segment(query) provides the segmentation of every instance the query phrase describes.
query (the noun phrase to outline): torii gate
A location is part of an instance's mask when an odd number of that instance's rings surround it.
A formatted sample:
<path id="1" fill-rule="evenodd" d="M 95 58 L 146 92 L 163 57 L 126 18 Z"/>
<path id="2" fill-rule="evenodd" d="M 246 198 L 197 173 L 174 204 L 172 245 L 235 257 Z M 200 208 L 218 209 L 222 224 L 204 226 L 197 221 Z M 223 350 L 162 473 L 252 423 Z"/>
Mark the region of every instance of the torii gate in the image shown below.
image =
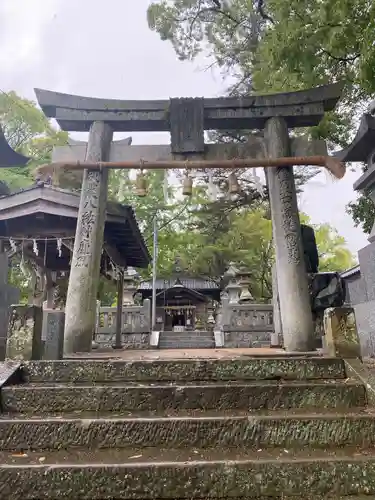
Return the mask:
<path id="1" fill-rule="evenodd" d="M 342 93 L 343 85 L 339 83 L 304 91 L 242 98 L 179 98 L 167 100 L 139 101 L 113 100 L 82 97 L 36 89 L 37 99 L 46 116 L 55 118 L 64 131 L 90 131 L 88 144 L 77 144 L 57 148 L 54 154 L 54 162 L 85 162 L 77 167 L 84 170 L 81 198 L 67 299 L 64 347 L 65 354 L 81 351 L 88 352 L 91 348 L 92 333 L 95 326 L 95 310 L 108 181 L 108 168 L 140 168 L 140 160 L 146 168 L 181 168 L 181 164 L 164 162 L 189 159 L 188 165 L 195 166 L 194 161 L 199 161 L 201 167 L 226 166 L 231 165 L 235 167 L 281 165 L 276 168 L 266 168 L 272 216 L 273 236 L 276 251 L 277 287 L 280 309 L 280 318 L 285 349 L 289 351 L 311 351 L 314 347 L 314 332 L 308 287 L 307 274 L 305 270 L 294 177 L 292 164 L 326 164 L 339 178 L 344 172 L 337 163 L 330 167 L 325 142 L 316 140 L 308 141 L 304 138 L 290 138 L 288 129 L 318 125 L 326 111 L 333 110 Z M 113 131 L 171 131 L 171 146 L 134 146 L 112 143 Z M 204 130 L 231 130 L 264 129 L 264 138 L 250 136 L 247 144 L 204 144 Z M 295 158 L 318 155 L 315 159 Z M 106 160 L 119 163 L 106 164 Z"/>

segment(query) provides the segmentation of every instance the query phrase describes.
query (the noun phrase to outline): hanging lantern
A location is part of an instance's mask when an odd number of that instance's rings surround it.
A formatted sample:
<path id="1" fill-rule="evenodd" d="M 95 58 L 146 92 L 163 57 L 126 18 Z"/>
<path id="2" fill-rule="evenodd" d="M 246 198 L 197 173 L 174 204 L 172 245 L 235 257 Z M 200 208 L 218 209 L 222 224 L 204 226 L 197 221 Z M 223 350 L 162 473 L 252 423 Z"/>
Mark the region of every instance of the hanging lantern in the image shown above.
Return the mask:
<path id="1" fill-rule="evenodd" d="M 236 176 L 233 171 L 229 176 L 228 179 L 228 190 L 229 194 L 235 194 L 239 193 L 240 189 L 240 187 Z"/>
<path id="2" fill-rule="evenodd" d="M 191 177 L 186 172 L 183 182 L 183 187 L 182 194 L 185 196 L 191 196 L 192 194 L 193 185 L 193 181 Z"/>
<path id="3" fill-rule="evenodd" d="M 145 177 L 143 172 L 142 170 L 137 174 L 136 181 L 136 194 L 140 197 L 145 197 L 147 193 L 147 185 Z"/>

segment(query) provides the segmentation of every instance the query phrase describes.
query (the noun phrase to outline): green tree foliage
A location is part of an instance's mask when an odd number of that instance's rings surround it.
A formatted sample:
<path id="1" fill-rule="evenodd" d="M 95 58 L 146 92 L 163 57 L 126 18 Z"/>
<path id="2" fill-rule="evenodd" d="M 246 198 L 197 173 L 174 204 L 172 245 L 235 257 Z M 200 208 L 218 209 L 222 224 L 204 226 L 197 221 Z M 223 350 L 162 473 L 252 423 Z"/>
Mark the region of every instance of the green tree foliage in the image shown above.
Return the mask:
<path id="1" fill-rule="evenodd" d="M 152 227 L 153 215 L 159 207 L 158 223 L 159 231 L 158 245 L 159 251 L 157 272 L 159 277 L 168 277 L 173 271 L 175 259 L 179 257 L 185 272 L 192 276 L 208 276 L 219 281 L 230 262 L 239 265 L 244 265 L 251 273 L 251 288 L 254 298 L 261 301 L 268 300 L 272 297 L 271 271 L 273 261 L 272 224 L 267 216 L 268 204 L 260 200 L 246 207 L 224 198 L 214 202 L 210 201 L 204 184 L 198 184 L 191 199 L 181 199 L 178 186 L 171 189 L 170 204 L 165 208 L 162 187 L 162 178 L 160 172 L 149 172 L 149 195 L 141 199 L 134 195 L 134 181 L 129 180 L 126 188 L 123 192 L 123 200 L 135 207 L 136 214 L 145 214 L 145 230 L 150 247 L 152 247 Z M 340 271 L 353 266 L 355 262 L 342 237 L 327 224 L 314 226 L 320 257 L 320 271 Z M 310 225 L 309 217 L 301 213 L 301 221 Z M 151 278 L 151 269 L 142 274 L 144 278 Z M 119 185 L 118 178 L 114 185 Z"/>
<path id="2" fill-rule="evenodd" d="M 30 162 L 25 166 L 0 169 L 0 178 L 12 191 L 32 185 L 34 181 L 34 173 L 36 166 L 50 161 L 53 147 L 65 143 L 67 139 L 67 133 L 55 130 L 44 115 L 32 101 L 22 98 L 14 92 L 0 93 L 0 122 L 8 142 L 13 149 L 31 158 Z M 19 288 L 21 292 L 21 300 L 27 301 L 29 281 L 21 271 L 19 257 L 15 256 L 12 260 L 12 268 L 9 275 L 10 281 L 13 285 Z"/>
<path id="3" fill-rule="evenodd" d="M 359 195 L 356 200 L 349 203 L 347 207 L 347 211 L 352 217 L 356 226 L 360 226 L 365 233 L 369 234 L 371 231 L 374 224 L 375 218 L 375 206 L 366 190 L 364 193 Z M 367 165 L 362 169 L 364 173 L 367 169 Z"/>
<path id="4" fill-rule="evenodd" d="M 41 110 L 38 109 L 34 102 L 18 96 L 14 91 L 7 93 L 0 93 L 0 121 L 6 138 L 13 149 L 31 158 L 31 160 L 27 166 L 4 169 L 0 169 L 0 180 L 4 181 L 13 190 L 29 186 L 33 183 L 34 177 L 34 171 L 36 166 L 50 161 L 52 150 L 55 145 L 60 145 L 66 143 L 67 139 L 67 133 L 54 129 Z"/>
<path id="5" fill-rule="evenodd" d="M 328 224 L 322 224 L 312 225 L 309 217 L 305 214 L 300 215 L 301 222 L 314 227 L 319 256 L 319 272 L 336 271 L 343 271 L 352 267 L 357 263 L 353 255 L 347 247 L 345 239 L 338 234 L 337 230 L 332 227 Z"/>
<path id="6" fill-rule="evenodd" d="M 229 89 L 230 94 L 265 93 L 302 89 L 341 80 L 346 83 L 343 99 L 336 112 L 328 113 L 318 127 L 311 128 L 309 132 L 313 137 L 326 139 L 332 149 L 345 146 L 357 125 L 356 120 L 365 108 L 367 101 L 375 95 L 375 3 L 371 0 L 154 0 L 148 10 L 148 20 L 150 28 L 158 33 L 162 39 L 170 42 L 181 60 L 192 60 L 202 51 L 210 54 L 213 64 L 219 67 L 225 77 L 230 76 L 234 82 Z M 361 224 L 367 232 L 374 220 L 374 208 L 361 195 L 358 200 L 351 203 L 348 209 L 356 224 Z"/>

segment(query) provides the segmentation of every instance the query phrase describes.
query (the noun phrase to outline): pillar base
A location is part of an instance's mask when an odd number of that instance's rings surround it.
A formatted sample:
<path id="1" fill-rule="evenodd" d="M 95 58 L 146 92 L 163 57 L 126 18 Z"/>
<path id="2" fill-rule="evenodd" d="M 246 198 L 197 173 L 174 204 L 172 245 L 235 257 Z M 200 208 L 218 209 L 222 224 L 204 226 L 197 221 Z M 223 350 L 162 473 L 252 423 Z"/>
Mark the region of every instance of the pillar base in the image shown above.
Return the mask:
<path id="1" fill-rule="evenodd" d="M 123 345 L 119 346 L 115 344 L 114 343 L 111 347 L 113 348 L 111 349 L 118 350 L 123 350 L 124 348 L 124 346 Z"/>
<path id="2" fill-rule="evenodd" d="M 97 342 L 93 341 L 92 340 L 91 348 L 92 350 L 96 350 L 99 349 L 100 345 Z"/>

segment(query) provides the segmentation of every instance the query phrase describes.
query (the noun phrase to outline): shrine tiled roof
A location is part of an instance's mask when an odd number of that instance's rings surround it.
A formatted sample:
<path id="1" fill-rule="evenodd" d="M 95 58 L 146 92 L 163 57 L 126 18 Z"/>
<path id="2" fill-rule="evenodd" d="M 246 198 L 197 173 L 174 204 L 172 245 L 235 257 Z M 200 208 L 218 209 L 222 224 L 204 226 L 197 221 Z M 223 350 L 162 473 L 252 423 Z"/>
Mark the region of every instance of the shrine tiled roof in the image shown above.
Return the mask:
<path id="1" fill-rule="evenodd" d="M 185 288 L 197 290 L 217 290 L 221 287 L 213 279 L 205 277 L 182 277 L 178 276 L 179 281 Z M 156 290 L 165 290 L 174 286 L 178 277 L 170 277 L 172 278 L 160 279 L 156 279 Z M 140 282 L 138 289 L 141 290 L 152 290 L 152 280 Z"/>
<path id="2" fill-rule="evenodd" d="M 361 266 L 357 265 L 353 267 L 340 273 L 340 277 L 346 279 L 344 278 L 349 278 L 359 273 L 360 273 L 360 267 Z"/>

